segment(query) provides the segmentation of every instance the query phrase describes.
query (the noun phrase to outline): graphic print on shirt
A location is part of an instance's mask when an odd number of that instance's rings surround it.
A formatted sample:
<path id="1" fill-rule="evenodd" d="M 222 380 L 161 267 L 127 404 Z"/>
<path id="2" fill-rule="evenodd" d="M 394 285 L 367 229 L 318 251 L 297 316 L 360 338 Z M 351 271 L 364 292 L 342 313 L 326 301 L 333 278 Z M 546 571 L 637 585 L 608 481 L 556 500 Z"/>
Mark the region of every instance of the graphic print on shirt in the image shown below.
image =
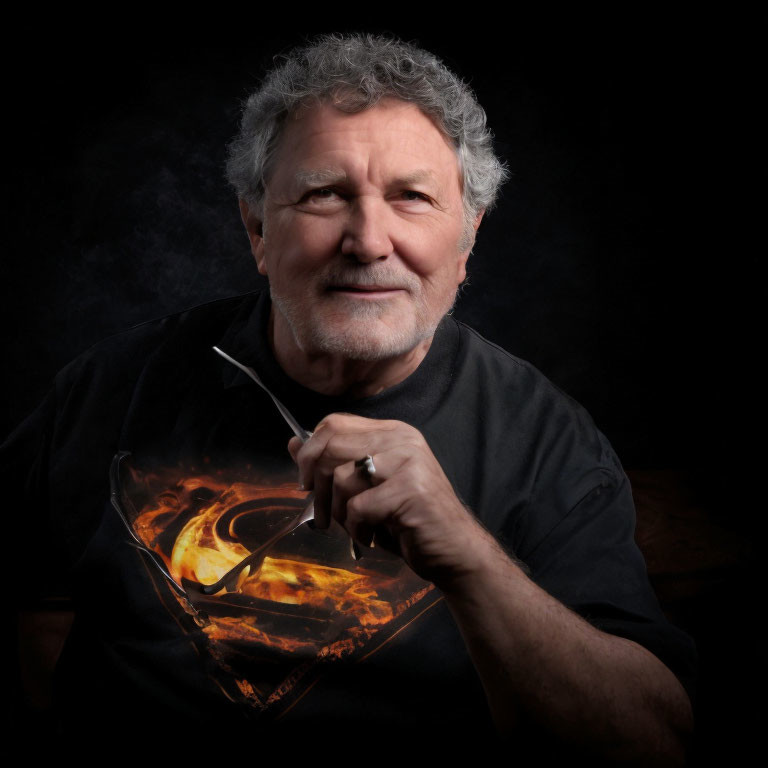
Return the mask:
<path id="1" fill-rule="evenodd" d="M 313 530 L 306 522 L 264 548 L 275 536 L 300 518 L 307 506 L 307 494 L 295 484 L 250 482 L 240 474 L 215 470 L 208 474 L 191 474 L 175 469 L 141 470 L 132 465 L 130 454 L 117 454 L 113 468 L 113 503 L 140 547 L 146 551 L 157 566 L 153 579 L 158 574 L 204 634 L 205 644 L 218 669 L 220 686 L 257 709 L 277 714 L 309 688 L 321 670 L 337 661 L 355 662 L 374 652 L 441 597 L 432 584 L 415 575 L 402 559 L 379 548 L 366 549 L 362 560 L 354 560 L 348 535 L 335 522 L 328 531 Z M 249 563 L 214 594 L 206 595 L 204 587 L 214 585 L 253 553 Z"/>

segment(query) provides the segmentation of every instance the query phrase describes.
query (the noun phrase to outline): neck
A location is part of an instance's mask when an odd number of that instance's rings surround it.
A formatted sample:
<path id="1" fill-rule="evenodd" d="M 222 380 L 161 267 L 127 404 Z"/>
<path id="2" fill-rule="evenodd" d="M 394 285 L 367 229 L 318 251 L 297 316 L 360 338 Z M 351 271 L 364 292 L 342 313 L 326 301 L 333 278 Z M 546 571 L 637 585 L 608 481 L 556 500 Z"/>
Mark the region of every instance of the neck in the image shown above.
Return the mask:
<path id="1" fill-rule="evenodd" d="M 426 355 L 431 345 L 433 337 L 428 338 L 409 351 L 396 357 L 373 361 L 354 360 L 340 356 L 320 352 L 316 353 L 300 348 L 289 327 L 272 307 L 269 323 L 269 340 L 273 355 L 284 372 L 292 379 L 307 388 L 325 395 L 334 396 L 346 395 L 356 398 L 373 396 L 401 382 L 416 370 Z"/>

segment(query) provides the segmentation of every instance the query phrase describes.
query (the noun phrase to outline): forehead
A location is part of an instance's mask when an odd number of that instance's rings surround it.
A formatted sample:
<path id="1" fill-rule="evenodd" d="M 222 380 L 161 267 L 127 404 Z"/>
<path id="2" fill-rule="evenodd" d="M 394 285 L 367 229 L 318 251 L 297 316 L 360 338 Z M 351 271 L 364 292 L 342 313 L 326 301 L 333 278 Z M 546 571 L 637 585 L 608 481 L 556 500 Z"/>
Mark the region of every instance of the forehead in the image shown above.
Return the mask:
<path id="1" fill-rule="evenodd" d="M 346 172 L 365 171 L 371 174 L 408 173 L 417 170 L 428 175 L 456 180 L 460 186 L 458 157 L 455 147 L 431 119 L 413 104 L 389 97 L 367 110 L 351 113 L 343 111 L 328 103 L 305 107 L 287 117 L 272 165 L 272 177 L 338 167 Z"/>

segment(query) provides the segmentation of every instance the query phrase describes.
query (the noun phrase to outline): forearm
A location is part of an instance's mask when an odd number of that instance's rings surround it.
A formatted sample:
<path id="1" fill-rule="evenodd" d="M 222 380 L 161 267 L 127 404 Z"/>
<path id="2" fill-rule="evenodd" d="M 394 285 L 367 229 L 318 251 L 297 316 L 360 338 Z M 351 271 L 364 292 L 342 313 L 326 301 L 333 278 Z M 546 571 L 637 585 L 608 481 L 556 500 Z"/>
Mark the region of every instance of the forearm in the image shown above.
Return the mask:
<path id="1" fill-rule="evenodd" d="M 366 544 L 378 526 L 384 526 L 398 546 L 393 547 L 416 573 L 440 587 L 454 615 L 485 688 L 495 722 L 502 733 L 512 732 L 522 717 L 558 740 L 607 757 L 663 765 L 682 759 L 681 734 L 690 728 L 690 705 L 684 691 L 672 673 L 652 655 L 634 643 L 605 634 L 589 625 L 533 583 L 507 556 L 461 502 L 422 435 L 408 425 L 391 421 L 376 422 L 347 414 L 331 414 L 317 426 L 311 439 L 303 444 L 295 437 L 289 445 L 305 486 L 315 492 L 315 519 L 326 522 L 333 516 L 353 538 Z M 373 456 L 377 473 L 363 477 L 355 462 L 367 454 Z"/>
<path id="2" fill-rule="evenodd" d="M 689 699 L 675 677 L 657 658 L 633 642 L 600 632 L 538 587 L 501 549 L 489 534 L 483 533 L 474 546 L 481 551 L 475 561 L 482 564 L 448 584 L 441 586 L 482 681 L 497 728 L 501 733 L 511 732 L 523 717 L 560 740 L 613 759 L 632 759 L 641 764 L 670 765 L 683 763 L 682 736 L 692 728 Z"/>

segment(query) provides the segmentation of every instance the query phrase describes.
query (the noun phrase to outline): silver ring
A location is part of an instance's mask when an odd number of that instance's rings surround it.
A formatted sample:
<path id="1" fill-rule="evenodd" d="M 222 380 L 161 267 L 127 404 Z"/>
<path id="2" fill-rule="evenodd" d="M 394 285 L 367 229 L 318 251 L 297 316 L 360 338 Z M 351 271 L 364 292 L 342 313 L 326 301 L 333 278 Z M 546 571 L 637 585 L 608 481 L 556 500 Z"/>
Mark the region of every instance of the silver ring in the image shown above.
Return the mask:
<path id="1" fill-rule="evenodd" d="M 355 468 L 361 469 L 365 469 L 369 477 L 371 477 L 376 474 L 376 469 L 371 455 L 367 455 L 362 458 L 355 461 Z"/>

